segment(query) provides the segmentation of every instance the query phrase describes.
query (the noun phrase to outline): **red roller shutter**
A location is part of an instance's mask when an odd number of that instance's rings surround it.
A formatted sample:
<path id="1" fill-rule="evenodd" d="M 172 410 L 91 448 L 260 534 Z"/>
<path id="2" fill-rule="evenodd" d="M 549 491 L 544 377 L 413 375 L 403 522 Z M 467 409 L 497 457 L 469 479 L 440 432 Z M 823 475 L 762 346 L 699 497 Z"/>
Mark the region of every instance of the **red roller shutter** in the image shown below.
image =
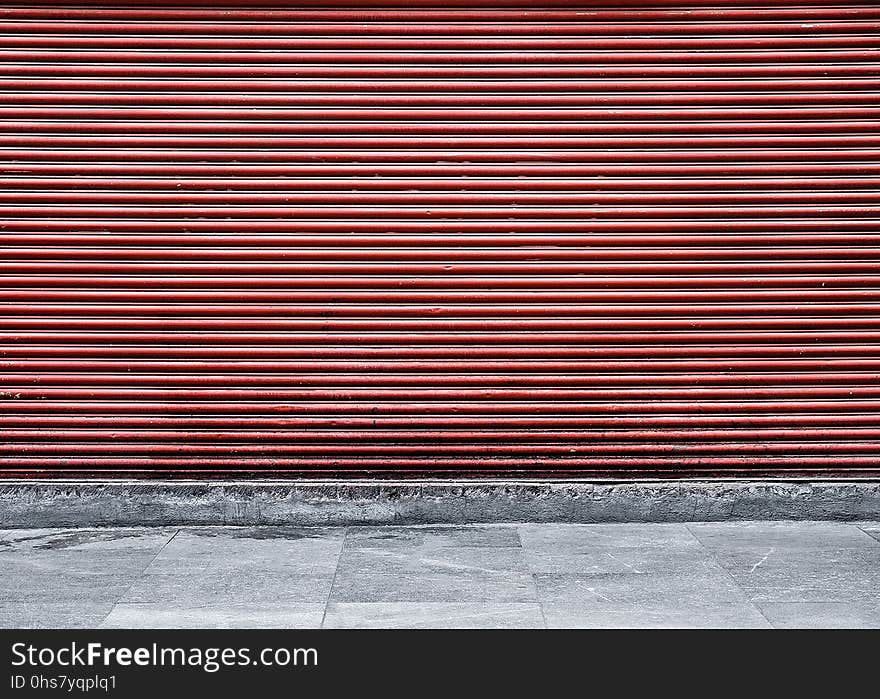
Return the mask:
<path id="1" fill-rule="evenodd" d="M 193 3 L 9 4 L 0 9 L 0 381 L 0 461 L 7 474 L 540 474 L 876 474 L 880 465 L 880 129 L 880 8 L 873 1 L 840 5 L 624 2 L 605 9 L 589 3 L 445 2 L 446 10 L 401 1 L 348 3 Z"/>

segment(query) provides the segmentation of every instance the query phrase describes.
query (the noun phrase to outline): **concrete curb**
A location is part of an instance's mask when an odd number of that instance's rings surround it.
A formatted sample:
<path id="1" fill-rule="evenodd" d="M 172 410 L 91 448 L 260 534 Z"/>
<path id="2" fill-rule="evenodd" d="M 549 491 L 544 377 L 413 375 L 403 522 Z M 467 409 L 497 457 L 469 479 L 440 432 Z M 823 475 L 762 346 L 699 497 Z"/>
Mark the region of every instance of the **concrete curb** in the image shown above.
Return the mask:
<path id="1" fill-rule="evenodd" d="M 880 520 L 880 481 L 753 480 L 533 481 L 526 480 L 314 481 L 78 481 L 0 480 L 0 528 L 79 526 L 439 524 L 514 522 L 664 522 L 748 520 Z"/>

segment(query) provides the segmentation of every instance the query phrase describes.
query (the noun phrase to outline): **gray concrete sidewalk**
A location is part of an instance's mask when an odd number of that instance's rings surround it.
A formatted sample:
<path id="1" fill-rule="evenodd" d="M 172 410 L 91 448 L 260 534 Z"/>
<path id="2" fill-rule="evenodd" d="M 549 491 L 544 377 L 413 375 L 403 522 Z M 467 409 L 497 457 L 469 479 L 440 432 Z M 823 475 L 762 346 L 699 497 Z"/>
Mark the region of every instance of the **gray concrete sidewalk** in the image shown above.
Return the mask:
<path id="1" fill-rule="evenodd" d="M 0 530 L 0 627 L 247 627 L 251 628 L 418 627 L 471 628 L 712 627 L 880 627 L 880 523 L 782 522 L 734 522 L 682 524 L 546 524 L 435 527 L 261 528 L 191 528 Z"/>

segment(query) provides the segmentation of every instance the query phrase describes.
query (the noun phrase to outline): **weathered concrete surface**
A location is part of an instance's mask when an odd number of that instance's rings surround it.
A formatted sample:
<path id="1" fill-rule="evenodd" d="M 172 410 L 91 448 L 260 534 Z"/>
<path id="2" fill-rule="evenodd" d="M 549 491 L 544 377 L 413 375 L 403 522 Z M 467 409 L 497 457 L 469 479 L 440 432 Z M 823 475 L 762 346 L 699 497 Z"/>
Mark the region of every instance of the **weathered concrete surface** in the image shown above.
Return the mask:
<path id="1" fill-rule="evenodd" d="M 865 522 L 707 522 L 646 524 L 536 524 L 315 527 L 173 527 L 0 530 L 0 627 L 216 628 L 734 628 L 807 627 L 880 628 L 880 524 Z"/>
<path id="2" fill-rule="evenodd" d="M 501 480 L 471 481 L 253 481 L 246 482 L 154 481 L 72 481 L 0 480 L 0 527 L 211 525 L 310 525 L 542 522 L 667 522 L 749 520 L 880 520 L 880 481 L 703 481 L 691 480 L 607 482 L 564 481 L 548 482 Z"/>

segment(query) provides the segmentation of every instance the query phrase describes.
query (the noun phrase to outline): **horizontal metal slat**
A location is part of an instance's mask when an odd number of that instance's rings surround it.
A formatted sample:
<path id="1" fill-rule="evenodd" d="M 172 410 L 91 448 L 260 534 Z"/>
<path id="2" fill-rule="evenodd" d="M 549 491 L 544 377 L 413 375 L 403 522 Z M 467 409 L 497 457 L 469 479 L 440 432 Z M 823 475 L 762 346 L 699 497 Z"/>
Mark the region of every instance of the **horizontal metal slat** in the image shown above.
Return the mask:
<path id="1" fill-rule="evenodd" d="M 685 400 L 704 401 L 703 407 L 709 412 L 719 402 L 742 400 L 759 402 L 771 400 L 786 401 L 837 399 L 856 403 L 880 396 L 880 386 L 870 383 L 866 385 L 777 386 L 643 387 L 584 388 L 580 387 L 483 387 L 451 388 L 447 387 L 413 388 L 368 387 L 364 388 L 341 387 L 337 388 L 313 387 L 277 388 L 261 387 L 258 392 L 249 388 L 219 388 L 209 387 L 187 388 L 107 387 L 4 385 L 0 393 L 2 401 L 26 402 L 36 400 L 59 401 L 133 401 L 139 398 L 146 403 L 170 400 L 216 402 L 273 402 L 290 401 L 292 407 L 298 401 L 314 401 L 322 404 L 315 407 L 319 412 L 327 402 L 351 401 L 353 411 L 363 410 L 364 402 L 375 402 L 377 411 L 404 401 L 423 409 L 420 403 L 474 401 L 466 410 L 470 412 L 508 402 L 533 401 L 537 409 L 549 410 L 587 412 L 599 401 L 598 412 L 614 411 L 634 399 L 645 401 L 645 411 L 653 412 L 651 403 Z M 692 412 L 693 407 L 682 412 Z"/>
<path id="2" fill-rule="evenodd" d="M 845 19 L 817 20 L 806 27 L 802 21 L 777 20 L 772 22 L 746 21 L 736 22 L 696 20 L 642 23 L 632 20 L 621 22 L 594 21 L 534 22 L 522 17 L 512 21 L 450 22 L 412 21 L 333 22 L 280 20 L 249 23 L 228 19 L 224 21 L 191 19 L 184 22 L 149 20 L 120 22 L 111 14 L 96 22 L 69 19 L 63 23 L 32 20 L 9 22 L 0 17 L 0 34 L 80 35 L 138 35 L 249 36 L 264 37 L 285 36 L 300 37 L 315 36 L 354 37 L 364 35 L 390 36 L 396 39 L 411 36 L 499 36 L 505 38 L 533 36 L 593 37 L 642 35 L 652 37 L 671 35 L 697 36 L 706 34 L 716 36 L 748 34 L 769 35 L 811 35 L 818 33 L 824 38 L 838 34 L 873 34 L 880 30 L 880 22 Z"/>
<path id="3" fill-rule="evenodd" d="M 541 373 L 564 380 L 568 374 L 572 380 L 587 378 L 603 381 L 623 383 L 650 375 L 658 381 L 688 376 L 695 381 L 735 382 L 741 375 L 771 382 L 780 376 L 790 376 L 792 381 L 809 382 L 814 373 L 836 372 L 845 376 L 880 370 L 880 359 L 839 357 L 832 359 L 662 359 L 646 360 L 623 359 L 604 361 L 592 359 L 570 360 L 530 360 L 444 359 L 431 361 L 407 359 L 377 360 L 266 360 L 250 361 L 246 359 L 198 361 L 188 360 L 137 360 L 116 358 L 92 361 L 80 359 L 45 360 L 32 358 L 21 360 L 0 359 L 0 372 L 9 372 L 8 378 L 24 375 L 22 383 L 30 372 L 44 372 L 30 375 L 36 382 L 40 376 L 47 382 L 54 381 L 57 373 L 76 373 L 83 376 L 100 377 L 103 371 L 108 378 L 118 374 L 136 382 L 140 375 L 164 376 L 169 383 L 183 380 L 197 382 L 218 372 L 234 381 L 258 381 L 262 375 L 289 376 L 289 380 L 316 381 L 352 376 L 365 383 L 393 380 L 416 374 L 427 380 L 456 380 L 464 382 L 479 380 L 484 376 L 492 376 L 499 380 L 514 381 Z"/>
<path id="4" fill-rule="evenodd" d="M 300 345 L 400 345 L 404 346 L 425 345 L 451 346 L 485 344 L 536 345 L 628 345 L 687 344 L 784 344 L 788 342 L 806 344 L 825 342 L 874 343 L 880 341 L 880 332 L 860 330 L 842 331 L 813 330 L 806 328 L 796 331 L 675 331 L 629 332 L 597 331 L 567 332 L 491 331 L 433 331 L 372 332 L 368 331 L 245 332 L 125 331 L 84 332 L 38 331 L 0 331 L 0 342 L 56 345 L 73 344 L 150 344 L 163 345 L 190 344 L 235 345 L 239 344 L 266 345 L 294 343 Z"/>
<path id="5" fill-rule="evenodd" d="M 876 47 L 874 23 L 862 23 L 863 31 L 850 33 L 825 33 L 819 36 L 783 30 L 777 34 L 757 35 L 730 33 L 688 36 L 683 35 L 555 36 L 366 36 L 346 35 L 346 28 L 340 28 L 339 35 L 307 36 L 275 36 L 263 34 L 252 36 L 239 36 L 151 34 L 41 34 L 21 32 L 18 24 L 15 32 L 0 33 L 0 47 L 20 49 L 136 49 L 263 50 L 289 49 L 318 51 L 335 50 L 463 50 L 467 51 L 554 50 L 677 50 L 775 49 Z"/>
<path id="6" fill-rule="evenodd" d="M 757 67 L 771 62 L 784 62 L 784 72 L 795 71 L 798 64 L 820 64 L 837 66 L 876 60 L 879 54 L 872 48 L 807 45 L 790 51 L 772 47 L 732 47 L 709 51 L 683 46 L 651 51 L 607 50 L 526 49 L 479 51 L 448 49 L 422 50 L 390 47 L 386 49 L 355 51 L 322 51 L 289 49 L 224 51 L 218 50 L 143 49 L 130 51 L 29 48 L 9 49 L 0 44 L 0 72 L 31 77 L 62 77 L 92 78 L 113 76 L 145 78 L 166 76 L 170 73 L 189 78 L 211 78 L 227 73 L 239 78 L 320 77 L 350 77 L 356 75 L 391 78 L 396 75 L 450 77 L 480 74 L 553 78 L 560 72 L 565 75 L 588 74 L 589 69 L 620 71 L 634 75 L 636 71 L 656 73 L 660 68 L 685 70 L 688 65 L 700 64 L 699 72 L 717 75 L 724 64 L 738 64 L 754 74 L 769 75 Z M 115 66 L 105 65 L 108 58 L 114 59 Z M 547 69 L 543 76 L 535 68 Z M 515 90 L 514 84 L 505 87 Z"/>
<path id="7" fill-rule="evenodd" d="M 37 342 L 21 343 L 14 346 L 0 348 L 0 358 L 54 359 L 90 359 L 205 360 L 228 360 L 243 359 L 252 361 L 271 360 L 430 360 L 443 361 L 462 358 L 461 346 L 454 344 L 427 346 L 350 346 L 231 345 L 173 344 L 146 345 L 66 344 L 54 346 Z M 611 360 L 657 360 L 706 358 L 735 359 L 775 359 L 815 357 L 822 359 L 841 358 L 876 357 L 880 348 L 879 343 L 829 342 L 813 345 L 797 344 L 796 338 L 789 338 L 789 343 L 719 345 L 715 344 L 667 346 L 637 345 L 535 345 L 509 344 L 502 346 L 487 344 L 469 346 L 466 358 L 478 360 Z"/>
<path id="8" fill-rule="evenodd" d="M 0 258 L 9 262 L 43 260 L 55 262 L 68 258 L 76 269 L 74 261 L 136 261 L 146 264 L 156 264 L 165 261 L 180 263 L 256 263 L 295 260 L 299 262 L 313 261 L 317 263 L 424 262 L 460 263 L 481 262 L 514 263 L 518 262 L 577 263 L 624 262 L 637 260 L 643 263 L 756 261 L 760 262 L 788 260 L 815 263 L 823 260 L 872 261 L 880 257 L 880 248 L 871 246 L 855 248 L 812 246 L 808 247 L 780 247 L 776 254 L 760 249 L 723 247 L 713 248 L 689 247 L 640 251 L 636 248 L 581 248 L 571 245 L 555 250 L 546 250 L 535 247 L 487 248 L 472 247 L 454 251 L 419 245 L 417 241 L 406 241 L 410 244 L 404 249 L 378 248 L 369 249 L 344 247 L 316 248 L 285 247 L 281 248 L 202 248 L 192 244 L 188 247 L 146 248 L 142 247 L 80 248 L 49 247 L 41 248 L 10 247 L 0 253 Z"/>
<path id="9" fill-rule="evenodd" d="M 875 260 L 862 261 L 857 258 L 840 261 L 765 261 L 657 262 L 649 265 L 641 261 L 599 262 L 542 262 L 522 261 L 508 262 L 462 261 L 453 264 L 424 261 L 398 263 L 391 261 L 350 262 L 280 261 L 270 263 L 258 262 L 106 262 L 76 261 L 66 262 L 48 261 L 4 262 L 3 276 L 35 274 L 114 275 L 149 275 L 188 276 L 203 275 L 231 277 L 321 275 L 360 276 L 449 277 L 455 275 L 488 277 L 593 275 L 597 277 L 624 275 L 633 277 L 663 275 L 668 279 L 678 276 L 763 275 L 868 275 L 880 272 L 880 267 Z"/>
<path id="10" fill-rule="evenodd" d="M 855 371 L 834 373 L 827 372 L 732 374 L 722 372 L 699 374 L 662 373 L 609 375 L 605 374 L 538 374 L 522 372 L 507 374 L 473 373 L 467 376 L 449 375 L 445 373 L 418 375 L 386 372 L 378 376 L 363 376 L 355 372 L 342 374 L 325 373 L 327 369 L 313 363 L 311 374 L 269 373 L 264 366 L 247 373 L 215 374 L 210 367 L 197 376 L 158 374 L 133 374 L 126 369 L 117 373 L 56 373 L 34 374 L 14 373 L 0 374 L 0 387 L 5 387 L 14 393 L 17 386 L 132 388 L 138 386 L 172 389 L 185 388 L 251 389 L 258 388 L 396 388 L 560 388 L 633 387 L 659 388 L 677 386 L 789 386 L 793 385 L 842 386 L 868 386 L 877 383 L 880 373 Z"/>
<path id="11" fill-rule="evenodd" d="M 163 444 L 170 443 L 297 444 L 313 444 L 334 445 L 358 442 L 369 444 L 477 444 L 481 446 L 494 443 L 517 444 L 551 444 L 566 440 L 581 446 L 611 444 L 659 444 L 672 446 L 693 443 L 706 447 L 717 442 L 727 445 L 759 446 L 784 448 L 785 443 L 791 442 L 821 446 L 826 440 L 836 443 L 846 440 L 871 443 L 880 436 L 880 430 L 860 427 L 852 428 L 801 428 L 776 429 L 754 428 L 677 430 L 673 429 L 641 430 L 453 430 L 372 430 L 368 432 L 340 430 L 297 429 L 260 431 L 246 430 L 217 431 L 212 429 L 186 430 L 146 429 L 141 430 L 59 429 L 52 435 L 56 440 L 84 444 L 91 442 Z M 5 429 L 4 434 L 10 441 L 5 445 L 39 443 L 46 439 L 41 429 Z M 800 442 L 796 440 L 816 440 L 811 442 Z"/>
<path id="12" fill-rule="evenodd" d="M 101 138 L 135 131 L 155 139 L 188 136 L 198 139 L 209 133 L 213 137 L 227 136 L 233 139 L 268 135 L 277 139 L 312 137 L 336 137 L 356 129 L 364 136 L 390 136 L 402 138 L 413 135 L 421 135 L 438 141 L 442 137 L 460 136 L 470 138 L 504 135 L 516 128 L 520 138 L 531 136 L 580 138 L 586 134 L 592 137 L 630 135 L 640 143 L 645 134 L 674 137 L 687 133 L 696 138 L 726 134 L 732 136 L 744 130 L 759 136 L 764 135 L 799 133 L 814 136 L 844 137 L 872 134 L 876 129 L 876 120 L 780 121 L 704 121 L 688 122 L 667 120 L 658 122 L 628 121 L 623 114 L 613 122 L 539 121 L 532 123 L 511 123 L 485 120 L 492 116 L 483 114 L 479 123 L 455 122 L 379 122 L 350 123 L 332 121 L 315 123 L 226 121 L 220 122 L 182 122 L 132 121 L 128 123 L 95 121 L 73 122 L 34 122 L 0 121 L 0 136 L 6 137 L 10 134 L 43 134 L 55 140 L 68 133 L 76 134 L 81 138 L 87 135 Z"/>
<path id="13" fill-rule="evenodd" d="M 661 318 L 552 318 L 410 319 L 384 318 L 356 319 L 250 318 L 242 320 L 225 318 L 126 318 L 122 319 L 77 317 L 73 318 L 0 318 L 0 331 L 86 331 L 98 333 L 113 331 L 134 332 L 330 332 L 478 332 L 539 332 L 544 333 L 567 332 L 637 332 L 704 331 L 708 332 L 783 331 L 797 330 L 805 332 L 856 330 L 872 331 L 880 328 L 880 320 L 875 316 L 815 317 L 804 314 L 795 317 Z"/>
<path id="14" fill-rule="evenodd" d="M 534 149 L 526 148 L 526 139 L 520 139 L 520 148 L 443 149 L 429 148 L 422 142 L 419 150 L 396 150 L 362 149 L 357 151 L 356 158 L 362 169 L 379 167 L 384 171 L 414 163 L 429 164 L 428 171 L 435 176 L 442 172 L 456 172 L 448 163 L 468 163 L 462 169 L 476 174 L 493 172 L 492 167 L 502 163 L 508 172 L 535 164 L 558 163 L 560 167 L 607 164 L 616 165 L 627 164 L 627 171 L 632 172 L 634 164 L 662 163 L 671 170 L 678 163 L 717 163 L 735 163 L 737 168 L 747 169 L 757 164 L 765 170 L 774 166 L 778 171 L 813 168 L 826 172 L 835 168 L 834 163 L 849 161 L 849 169 L 862 168 L 873 171 L 872 156 L 877 150 L 865 147 L 831 147 L 836 139 L 826 137 L 810 147 L 772 148 L 750 147 L 742 143 L 719 147 L 690 150 L 659 147 L 652 149 Z M 25 159 L 25 164 L 15 166 L 18 173 L 29 162 L 38 161 L 128 161 L 134 158 L 144 161 L 180 164 L 195 163 L 222 163 L 214 168 L 240 164 L 270 165 L 280 163 L 296 166 L 323 164 L 325 171 L 335 171 L 327 166 L 351 167 L 353 150 L 323 149 L 315 152 L 306 149 L 232 150 L 157 147 L 153 148 L 61 148 L 53 146 L 34 150 L 0 147 L 0 158 L 12 160 Z M 809 165 L 793 165 L 807 160 Z"/>
<path id="15" fill-rule="evenodd" d="M 735 195 L 747 190 L 759 191 L 770 190 L 771 194 L 790 191 L 820 194 L 827 191 L 833 194 L 865 189 L 880 197 L 880 177 L 866 176 L 825 176 L 805 175 L 790 177 L 721 175 L 715 176 L 668 178 L 646 177 L 538 177 L 494 176 L 484 177 L 460 176 L 443 176 L 443 171 L 433 178 L 405 177 L 366 177 L 354 174 L 348 177 L 321 177 L 318 171 L 315 177 L 231 177 L 220 174 L 214 177 L 96 176 L 87 170 L 82 174 L 65 176 L 4 176 L 0 184 L 2 193 L 14 192 L 23 199 L 28 191 L 47 192 L 91 191 L 176 192 L 222 192 L 222 196 L 235 197 L 234 192 L 241 190 L 251 193 L 284 192 L 357 192 L 364 196 L 368 193 L 390 191 L 429 192 L 481 192 L 518 194 L 524 192 L 595 192 L 601 194 L 636 191 L 677 197 L 679 192 L 698 192 L 709 191 Z M 0 164 L 0 168 L 12 168 L 16 166 Z"/>
<path id="16" fill-rule="evenodd" d="M 46 430 L 97 427 L 117 429 L 182 429 L 186 430 L 219 429 L 290 429 L 311 431 L 320 430 L 358 430 L 367 438 L 374 430 L 393 429 L 506 429 L 519 431 L 537 429 L 641 430 L 648 429 L 675 429 L 689 431 L 711 429 L 739 429 L 870 428 L 876 425 L 876 413 L 858 413 L 822 412 L 774 414 L 662 415 L 657 414 L 582 416 L 493 415 L 488 417 L 476 415 L 405 416 L 379 415 L 370 417 L 352 416 L 227 415 L 223 416 L 202 414 L 198 416 L 114 414 L 109 409 L 103 414 L 73 414 L 5 415 L 0 410 L 0 426 Z"/>
<path id="17" fill-rule="evenodd" d="M 424 95 L 468 93 L 480 98 L 488 95 L 514 92 L 529 96 L 537 92 L 543 95 L 559 93 L 610 92 L 623 95 L 629 92 L 668 92 L 680 98 L 705 92 L 723 92 L 735 95 L 757 91 L 795 90 L 822 93 L 838 90 L 878 91 L 880 82 L 869 69 L 858 69 L 868 77 L 834 75 L 840 66 L 826 67 L 822 75 L 798 76 L 789 73 L 803 71 L 802 67 L 787 65 L 772 71 L 745 66 L 741 70 L 749 75 L 741 76 L 723 67 L 708 67 L 709 74 L 696 76 L 687 68 L 684 75 L 630 75 L 628 80 L 618 74 L 587 78 L 546 78 L 542 71 L 536 79 L 518 79 L 513 82 L 503 76 L 428 78 L 404 79 L 366 81 L 355 76 L 345 79 L 337 79 L 235 80 L 150 80 L 92 79 L 14 78 L 0 79 L 0 91 L 51 90 L 60 94 L 99 91 L 132 95 L 174 92 L 197 97 L 200 93 L 241 95 L 249 92 L 280 100 L 284 95 L 305 93 L 334 98 L 340 93 L 391 94 L 398 95 L 413 92 Z M 632 73 L 633 69 L 624 67 L 622 71 Z"/>
<path id="18" fill-rule="evenodd" d="M 66 443 L 56 444 L 25 443 L 13 445 L 0 444 L 0 454 L 3 458 L 40 457 L 148 457 L 161 459 L 166 457 L 185 458 L 203 457 L 212 458 L 286 458 L 321 457 L 329 459 L 384 457 L 389 458 L 435 458 L 478 457 L 480 452 L 471 445 L 371 445 L 359 444 L 355 446 L 343 443 L 323 445 L 205 444 L 112 444 L 104 445 Z M 825 456 L 830 458 L 857 455 L 871 456 L 877 452 L 880 442 L 775 443 L 770 445 L 732 444 L 706 444 L 643 445 L 606 443 L 601 445 L 556 442 L 552 444 L 506 445 L 505 451 L 507 458 L 569 458 L 624 457 L 737 457 L 745 455 L 777 457 L 782 456 Z"/>
<path id="19" fill-rule="evenodd" d="M 532 291 L 543 289 L 567 290 L 612 289 L 638 290 L 679 288 L 684 289 L 754 289 L 761 288 L 780 289 L 803 288 L 823 289 L 872 288 L 880 282 L 880 275 L 792 275 L 668 276 L 630 276 L 576 275 L 564 277 L 522 275 L 517 277 L 505 276 L 457 277 L 363 276 L 269 276 L 259 275 L 220 277 L 207 275 L 187 277 L 177 275 L 161 276 L 144 275 L 123 277 L 106 275 L 100 276 L 57 275 L 53 276 L 0 276 L 0 287 L 16 288 L 155 289 L 336 289 L 386 290 L 393 289 L 428 290 L 461 290 L 518 289 Z"/>
<path id="20" fill-rule="evenodd" d="M 738 205 L 750 207 L 773 205 L 783 206 L 808 204 L 834 206 L 847 205 L 872 205 L 880 203 L 880 191 L 866 190 L 833 190 L 793 192 L 656 192 L 648 191 L 619 193 L 597 192 L 490 192 L 480 191 L 472 193 L 445 192 L 184 192 L 179 189 L 172 193 L 99 191 L 82 189 L 68 191 L 57 189 L 51 192 L 15 191 L 0 191 L 0 211 L 8 212 L 11 207 L 58 204 L 74 207 L 89 205 L 118 207 L 122 210 L 147 205 L 196 208 L 210 206 L 251 205 L 254 217 L 267 211 L 266 207 L 290 206 L 297 216 L 297 206 L 362 206 L 366 207 L 383 206 L 419 207 L 429 205 L 440 207 L 481 207 L 475 211 L 484 211 L 486 207 L 509 206 L 512 214 L 534 207 L 552 206 L 559 207 L 562 214 L 569 212 L 569 207 L 622 205 L 629 206 L 693 205 L 697 206 L 716 205 L 728 208 Z M 78 213 L 81 208 L 70 208 L 71 213 Z M 85 213 L 91 216 L 94 209 L 87 209 Z M 753 213 L 750 208 L 743 213 Z"/>
<path id="21" fill-rule="evenodd" d="M 319 401 L 293 402 L 273 402 L 269 399 L 251 402 L 189 400 L 176 393 L 166 397 L 167 402 L 151 401 L 140 398 L 90 402 L 80 397 L 67 400 L 50 400 L 45 398 L 6 400 L 0 401 L 0 412 L 47 414 L 53 413 L 77 415 L 100 414 L 116 415 L 150 413 L 169 415 L 185 415 L 193 412 L 206 415 L 321 415 L 325 416 L 390 415 L 407 416 L 455 414 L 462 416 L 479 415 L 487 416 L 506 415 L 626 415 L 641 416 L 653 414 L 684 415 L 695 413 L 702 415 L 716 415 L 764 413 L 774 416 L 783 413 L 803 414 L 829 412 L 876 412 L 880 406 L 880 400 L 841 398 L 826 400 L 721 400 L 681 401 L 641 400 L 625 403 L 534 402 L 481 401 L 477 404 L 471 401 L 390 402 L 376 401 L 367 403 Z"/>
<path id="22" fill-rule="evenodd" d="M 97 475 L 104 469 L 117 473 L 129 469 L 140 469 L 150 476 L 158 476 L 162 467 L 179 472 L 183 469 L 199 469 L 207 472 L 208 477 L 215 476 L 224 468 L 237 475 L 248 469 L 275 468 L 304 472 L 312 476 L 324 473 L 333 476 L 348 469 L 360 469 L 368 476 L 382 470 L 393 473 L 414 468 L 430 475 L 444 469 L 453 474 L 461 474 L 463 469 L 523 469 L 533 474 L 540 467 L 558 472 L 565 469 L 594 471 L 603 468 L 626 474 L 622 469 L 631 469 L 636 472 L 653 468 L 681 469 L 702 467 L 715 473 L 722 468 L 740 468 L 752 473 L 762 464 L 771 471 L 789 469 L 803 468 L 828 469 L 830 460 L 834 468 L 868 469 L 880 467 L 880 457 L 845 454 L 832 461 L 827 455 L 809 457 L 797 456 L 775 457 L 767 456 L 711 457 L 628 457 L 512 458 L 479 456 L 446 458 L 438 457 L 414 457 L 291 458 L 219 458 L 93 457 L 3 457 L 7 469 L 20 469 L 33 476 L 34 470 L 48 468 L 57 471 L 80 469 L 86 473 Z"/>
<path id="23" fill-rule="evenodd" d="M 62 65 L 36 68 L 29 64 L 0 64 L 0 90 L 109 90 L 117 92 L 146 91 L 161 92 L 175 85 L 181 90 L 196 92 L 214 92 L 228 90 L 239 92 L 285 92 L 293 90 L 339 90 L 343 85 L 350 90 L 390 92 L 409 89 L 430 90 L 433 82 L 445 82 L 447 90 L 475 89 L 480 92 L 506 87 L 515 79 L 517 89 L 548 89 L 569 90 L 592 85 L 604 89 L 621 89 L 616 83 L 620 80 L 646 80 L 677 81 L 679 90 L 693 91 L 723 81 L 729 85 L 733 76 L 742 77 L 738 90 L 749 91 L 758 79 L 772 79 L 774 84 L 805 85 L 814 80 L 866 79 L 876 86 L 877 64 L 864 62 L 865 52 L 834 62 L 809 61 L 768 66 L 767 62 L 734 66 L 694 63 L 682 56 L 679 63 L 656 65 L 639 64 L 506 66 L 486 65 L 397 65 L 393 67 L 368 65 L 346 66 L 342 64 L 281 66 L 226 66 L 214 69 L 189 65 L 154 66 L 132 79 L 130 66 L 95 66 L 87 75 Z"/>
<path id="24" fill-rule="evenodd" d="M 746 289 L 727 289 L 593 290 L 575 291 L 547 290 L 455 290 L 447 291 L 373 290 L 361 291 L 326 289 L 322 290 L 185 290 L 122 289 L 4 288 L 4 303 L 12 304 L 17 302 L 149 303 L 181 304 L 214 302 L 218 304 L 236 303 L 246 310 L 248 304 L 273 303 L 335 304 L 446 304 L 461 305 L 517 303 L 527 313 L 530 306 L 537 304 L 562 304 L 607 303 L 611 304 L 708 303 L 725 304 L 776 302 L 813 303 L 817 302 L 864 303 L 878 302 L 880 290 L 851 288 L 804 289 L 792 288 Z"/>
<path id="25" fill-rule="evenodd" d="M 872 4 L 844 3 L 830 4 L 817 0 L 786 6 L 741 7 L 741 2 L 692 2 L 685 6 L 670 7 L 666 2 L 619 2 L 616 7 L 572 7 L 566 2 L 544 2 L 541 8 L 533 8 L 529 2 L 468 3 L 452 1 L 447 9 L 432 8 L 430 2 L 384 2 L 381 7 L 367 2 L 350 2 L 347 7 L 331 6 L 330 2 L 301 2 L 293 9 L 288 2 L 265 0 L 214 4 L 165 1 L 157 7 L 144 2 L 127 2 L 123 8 L 108 2 L 77 6 L 57 5 L 49 7 L 32 4 L 0 8 L 0 17 L 19 20 L 50 19 L 63 22 L 108 18 L 141 21 L 169 20 L 214 21 L 311 22 L 434 21 L 452 22 L 525 21 L 642 21 L 649 22 L 693 20 L 700 21 L 752 21 L 880 19 L 880 14 Z"/>
<path id="26" fill-rule="evenodd" d="M 609 188 L 617 181 L 632 178 L 634 166 L 620 163 L 576 164 L 561 162 L 554 165 L 511 163 L 506 164 L 445 162 L 438 169 L 437 164 L 352 163 L 346 164 L 320 164 L 297 162 L 262 164 L 232 162 L 203 164 L 176 161 L 166 162 L 115 162 L 63 161 L 64 152 L 56 151 L 58 162 L 41 161 L 39 151 L 34 155 L 20 152 L 0 151 L 0 173 L 13 176 L 122 177 L 168 177 L 173 185 L 174 177 L 230 177 L 315 178 L 366 177 L 379 178 L 498 177 L 535 178 L 560 177 L 607 178 Z M 673 188 L 678 178 L 697 177 L 800 177 L 807 176 L 836 177 L 877 176 L 880 172 L 880 164 L 871 162 L 863 152 L 865 159 L 848 162 L 830 161 L 824 151 L 815 151 L 818 162 L 749 162 L 638 164 L 638 172 L 647 177 L 667 177 Z M 711 154 L 725 160 L 720 150 Z"/>
<path id="27" fill-rule="evenodd" d="M 304 318 L 311 319 L 385 318 L 400 319 L 413 317 L 418 319 L 475 318 L 491 319 L 545 317 L 555 322 L 566 318 L 599 318 L 686 317 L 719 319 L 724 318 L 805 316 L 805 322 L 825 316 L 850 316 L 870 318 L 880 311 L 879 303 L 830 303 L 800 302 L 793 304 L 769 304 L 757 302 L 741 304 L 724 301 L 718 304 L 696 303 L 663 304 L 659 303 L 639 305 L 617 303 L 553 305 L 539 302 L 533 305 L 494 305 L 467 303 L 460 305 L 391 305 L 373 302 L 368 296 L 362 296 L 358 305 L 335 305 L 330 309 L 320 304 L 296 305 L 291 304 L 255 305 L 208 303 L 200 305 L 184 304 L 55 304 L 43 303 L 22 305 L 3 302 L 0 306 L 0 319 L 6 323 L 22 320 L 32 322 L 29 316 L 39 316 L 36 320 L 117 319 L 123 323 L 132 318 L 151 319 L 177 318 L 194 321 L 214 318 L 237 321 L 250 318 L 275 320 Z"/>

